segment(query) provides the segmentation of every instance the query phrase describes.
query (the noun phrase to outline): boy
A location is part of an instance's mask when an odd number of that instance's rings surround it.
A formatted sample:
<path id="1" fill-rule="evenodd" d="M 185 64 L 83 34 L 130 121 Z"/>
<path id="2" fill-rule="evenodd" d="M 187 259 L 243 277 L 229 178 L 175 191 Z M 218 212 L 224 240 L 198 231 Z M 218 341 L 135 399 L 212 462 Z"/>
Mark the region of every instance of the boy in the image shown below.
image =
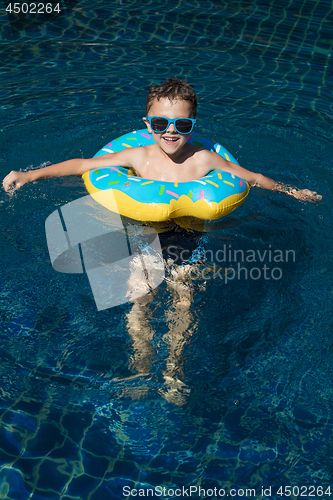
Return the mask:
<path id="1" fill-rule="evenodd" d="M 258 173 L 254 173 L 224 159 L 218 154 L 187 143 L 189 137 L 196 123 L 197 98 L 195 92 L 189 84 L 176 78 L 169 79 L 164 84 L 152 86 L 149 90 L 146 105 L 146 115 L 143 119 L 149 131 L 154 136 L 155 144 L 138 148 L 130 148 L 117 153 L 113 153 L 89 159 L 74 159 L 36 170 L 25 172 L 11 171 L 3 181 L 3 186 L 6 191 L 18 189 L 26 183 L 44 178 L 68 175 L 81 175 L 89 170 L 106 166 L 118 166 L 131 167 L 138 176 L 149 179 L 170 182 L 181 182 L 190 181 L 205 176 L 211 169 L 220 169 L 233 174 L 247 181 L 250 185 L 274 191 L 280 191 L 299 199 L 311 201 L 319 200 L 323 198 L 315 192 L 306 189 L 301 190 L 281 184 Z"/>

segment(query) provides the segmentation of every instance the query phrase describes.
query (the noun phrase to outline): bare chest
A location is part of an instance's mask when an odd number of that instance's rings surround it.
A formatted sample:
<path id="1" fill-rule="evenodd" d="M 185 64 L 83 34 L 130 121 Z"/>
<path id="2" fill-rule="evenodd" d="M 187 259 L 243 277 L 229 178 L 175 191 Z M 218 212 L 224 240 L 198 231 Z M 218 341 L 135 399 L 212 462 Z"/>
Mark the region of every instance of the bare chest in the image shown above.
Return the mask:
<path id="1" fill-rule="evenodd" d="M 185 159 L 177 161 L 170 161 L 170 157 L 166 159 L 161 156 L 147 155 L 145 158 L 144 155 L 133 166 L 138 175 L 144 178 L 169 182 L 186 182 L 204 176 L 206 172 L 204 165 L 200 165 L 195 155 Z"/>

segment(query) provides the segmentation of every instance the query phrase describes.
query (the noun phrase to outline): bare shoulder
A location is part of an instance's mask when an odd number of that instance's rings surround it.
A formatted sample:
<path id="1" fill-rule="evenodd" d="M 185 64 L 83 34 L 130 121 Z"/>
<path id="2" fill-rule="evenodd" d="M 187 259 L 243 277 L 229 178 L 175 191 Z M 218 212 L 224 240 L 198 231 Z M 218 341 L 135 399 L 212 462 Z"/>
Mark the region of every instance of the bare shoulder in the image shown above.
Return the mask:
<path id="1" fill-rule="evenodd" d="M 198 148 L 196 152 L 196 155 L 201 158 L 208 158 L 212 159 L 217 154 L 213 152 L 203 148 Z"/>
<path id="2" fill-rule="evenodd" d="M 132 163 L 133 168 L 138 167 L 148 160 L 148 158 L 154 155 L 154 145 L 145 145 L 147 146 L 135 147 L 137 148 L 132 148 L 128 150 L 130 155 L 131 155 Z"/>
<path id="3" fill-rule="evenodd" d="M 149 158 L 153 157 L 154 151 L 153 145 L 148 145 L 146 146 L 142 146 L 134 148 L 127 150 L 130 157 L 131 162 L 131 166 L 134 170 L 136 175 L 140 177 L 144 177 L 144 173 L 142 170 L 143 166 L 149 162 Z"/>
<path id="4" fill-rule="evenodd" d="M 149 155 L 148 148 L 151 146 L 142 146 L 138 147 L 130 147 L 123 150 L 118 153 L 122 153 L 125 156 L 130 159 L 131 162 L 133 167 L 135 162 L 140 161 L 144 158 Z"/>
<path id="5" fill-rule="evenodd" d="M 195 161 L 200 162 L 204 161 L 209 158 L 209 156 L 211 152 L 199 146 L 194 145 L 190 144 L 186 144 L 186 149 L 184 149 L 184 155 L 187 157 L 184 159 L 191 158 L 195 160 Z"/>
<path id="6" fill-rule="evenodd" d="M 141 162 L 144 157 L 145 153 L 144 151 L 145 147 L 139 147 L 135 148 L 127 148 L 121 151 L 107 154 L 85 160 L 83 162 L 82 168 L 83 172 L 99 167 L 116 166 L 133 167 L 135 170 L 135 165 Z"/>
<path id="7" fill-rule="evenodd" d="M 195 153 L 196 156 L 202 160 L 208 160 L 213 161 L 219 158 L 222 158 L 218 154 L 212 151 L 199 147 L 198 147 L 196 152 Z"/>
<path id="8" fill-rule="evenodd" d="M 215 152 L 207 150 L 199 147 L 195 154 L 195 158 L 197 162 L 201 164 L 204 169 L 207 169 L 207 172 L 213 169 L 220 169 L 224 170 L 227 166 L 227 162 L 225 159 Z"/>

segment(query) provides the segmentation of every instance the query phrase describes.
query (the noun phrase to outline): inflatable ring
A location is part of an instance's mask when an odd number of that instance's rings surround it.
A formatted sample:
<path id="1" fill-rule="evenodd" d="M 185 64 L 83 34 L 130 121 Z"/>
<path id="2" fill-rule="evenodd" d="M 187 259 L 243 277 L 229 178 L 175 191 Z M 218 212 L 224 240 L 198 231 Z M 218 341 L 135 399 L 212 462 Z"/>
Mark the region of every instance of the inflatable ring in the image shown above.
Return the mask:
<path id="1" fill-rule="evenodd" d="M 141 221 L 163 221 L 186 216 L 190 216 L 205 220 L 218 219 L 230 213 L 243 203 L 248 194 L 250 187 L 247 182 L 229 173 L 219 170 L 213 170 L 203 177 L 189 182 L 168 182 L 146 179 L 133 175 L 133 170 L 120 167 L 104 167 L 86 172 L 82 176 L 87 190 L 96 201 L 111 211 L 127 217 Z M 155 143 L 151 135 L 145 128 L 122 136 L 109 143 L 98 152 L 95 157 L 120 151 L 126 148 L 145 146 Z M 217 153 L 229 161 L 237 163 L 234 157 L 222 146 L 216 142 L 201 135 L 191 134 L 188 142 Z"/>

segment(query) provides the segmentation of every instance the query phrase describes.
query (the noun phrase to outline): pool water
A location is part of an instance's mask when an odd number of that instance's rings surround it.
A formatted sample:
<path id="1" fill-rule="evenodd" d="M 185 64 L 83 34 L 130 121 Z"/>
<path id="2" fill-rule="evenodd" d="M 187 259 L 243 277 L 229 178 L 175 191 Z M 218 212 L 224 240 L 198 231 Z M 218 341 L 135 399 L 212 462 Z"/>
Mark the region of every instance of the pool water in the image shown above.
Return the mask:
<path id="1" fill-rule="evenodd" d="M 97 312 L 86 275 L 60 274 L 52 269 L 45 237 L 45 220 L 54 210 L 87 194 L 80 177 L 45 180 L 25 186 L 14 194 L 0 193 L 1 283 L 0 498 L 11 500 L 104 500 L 154 496 L 158 498 L 235 498 L 330 498 L 333 493 L 333 416 L 332 211 L 332 69 L 331 65 L 333 13 L 330 2 L 302 0 L 161 2 L 118 0 L 62 2 L 63 14 L 35 25 L 32 18 L 16 21 L 1 12 L 1 178 L 13 169 L 30 169 L 76 157 L 92 157 L 105 143 L 130 130 L 141 128 L 147 89 L 171 76 L 186 78 L 194 85 L 200 100 L 197 129 L 223 144 L 246 168 L 298 187 L 315 190 L 324 197 L 320 203 L 305 203 L 290 197 L 253 188 L 245 203 L 228 217 L 193 228 L 175 226 L 159 234 L 167 264 L 165 281 L 151 293 L 146 303 L 130 303 Z M 172 254 L 187 256 L 183 277 Z"/>

